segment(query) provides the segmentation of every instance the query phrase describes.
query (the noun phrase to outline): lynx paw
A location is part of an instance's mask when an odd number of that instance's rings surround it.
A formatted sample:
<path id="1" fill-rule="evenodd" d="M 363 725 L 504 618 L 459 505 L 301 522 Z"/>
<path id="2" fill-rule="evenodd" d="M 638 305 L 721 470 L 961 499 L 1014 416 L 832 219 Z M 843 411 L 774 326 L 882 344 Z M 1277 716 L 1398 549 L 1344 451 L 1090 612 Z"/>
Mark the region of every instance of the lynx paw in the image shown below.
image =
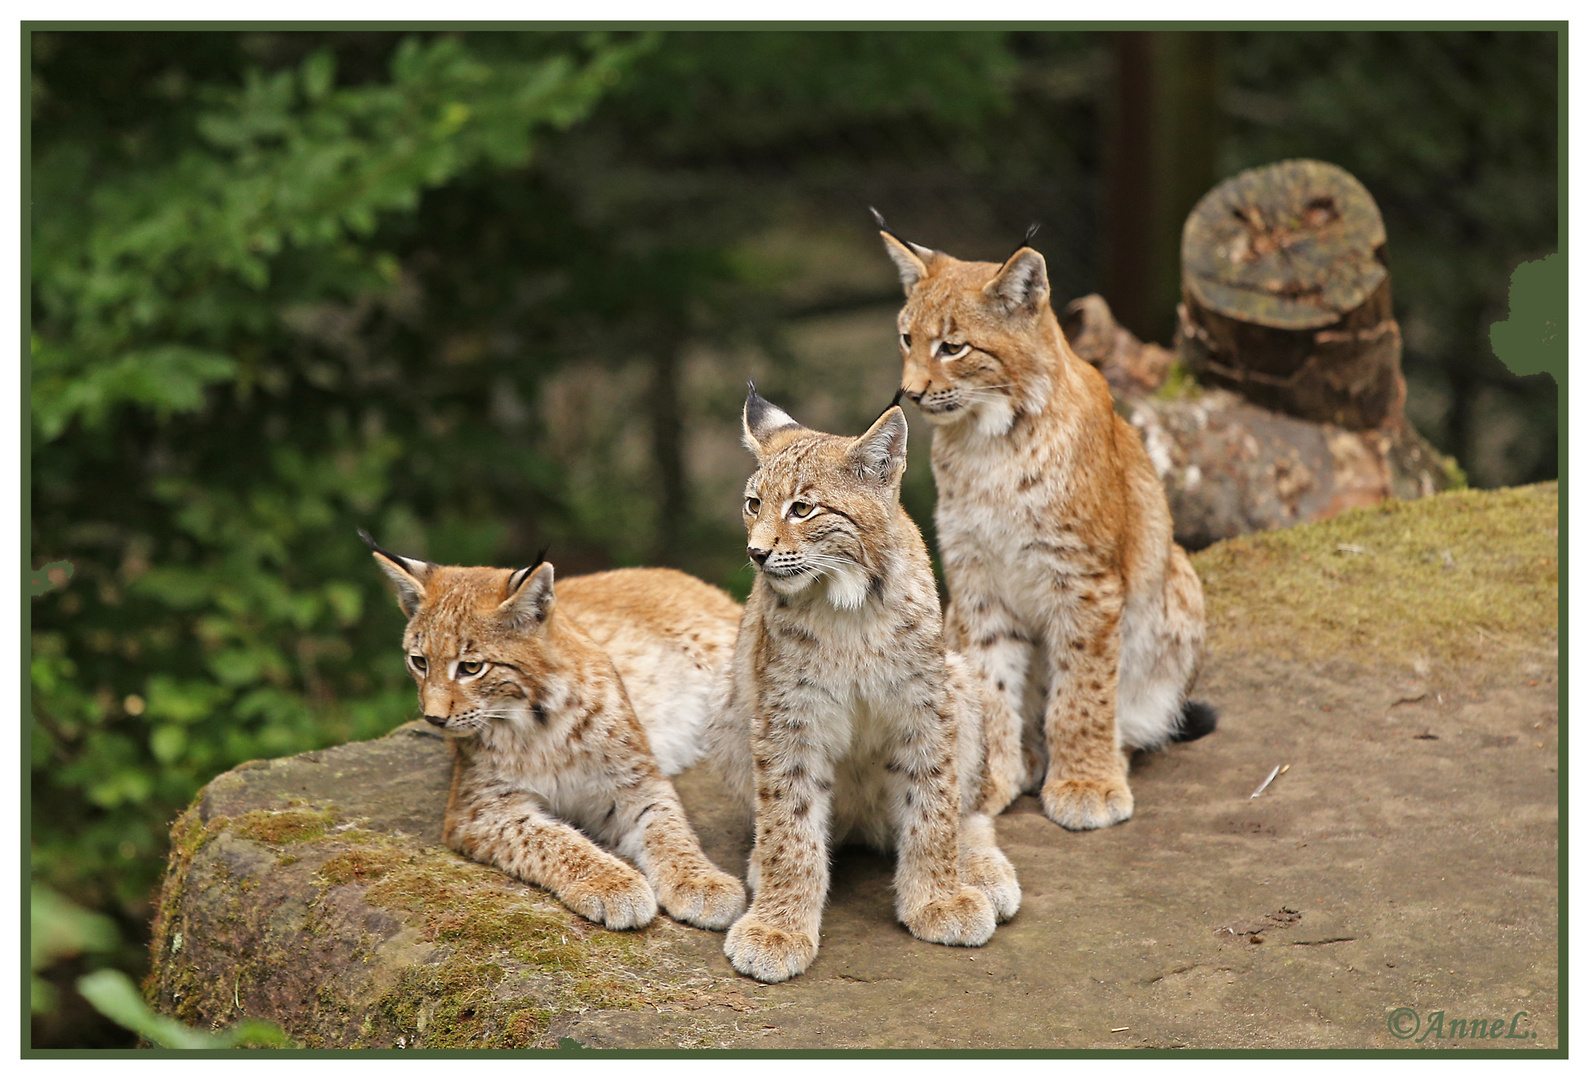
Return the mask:
<path id="1" fill-rule="evenodd" d="M 784 930 L 765 922 L 753 914 L 747 914 L 739 919 L 728 932 L 725 941 L 724 952 L 736 970 L 765 983 L 781 982 L 800 974 L 809 966 L 817 951 L 817 942 L 813 937 L 797 931 Z"/>
<path id="2" fill-rule="evenodd" d="M 649 924 L 657 912 L 657 902 L 651 887 L 640 874 L 622 864 L 603 868 L 559 892 L 559 897 L 570 908 L 584 917 L 614 930 L 639 928 Z"/>
<path id="3" fill-rule="evenodd" d="M 1014 867 L 1003 853 L 996 848 L 967 852 L 963 860 L 962 877 L 965 883 L 981 891 L 992 905 L 997 921 L 1006 921 L 1018 911 L 1021 900 L 1021 891 Z"/>
<path id="4" fill-rule="evenodd" d="M 989 775 L 984 782 L 978 807 L 980 812 L 995 816 L 1003 812 L 1021 793 L 1020 787 L 1012 778 Z"/>
<path id="5" fill-rule="evenodd" d="M 1091 830 L 1123 822 L 1133 816 L 1134 800 L 1124 776 L 1101 781 L 1061 780 L 1050 779 L 1040 792 L 1043 811 L 1048 818 L 1067 829 L 1076 830 Z"/>
<path id="6" fill-rule="evenodd" d="M 968 885 L 950 897 L 929 902 L 902 920 L 913 935 L 925 941 L 949 945 L 978 946 L 986 943 L 994 933 L 996 922 L 994 908 L 988 896 L 979 889 Z"/>
<path id="7" fill-rule="evenodd" d="M 685 880 L 665 885 L 658 890 L 661 906 L 673 919 L 710 930 L 726 929 L 746 908 L 745 891 L 740 882 L 715 868 L 707 868 L 691 875 Z"/>

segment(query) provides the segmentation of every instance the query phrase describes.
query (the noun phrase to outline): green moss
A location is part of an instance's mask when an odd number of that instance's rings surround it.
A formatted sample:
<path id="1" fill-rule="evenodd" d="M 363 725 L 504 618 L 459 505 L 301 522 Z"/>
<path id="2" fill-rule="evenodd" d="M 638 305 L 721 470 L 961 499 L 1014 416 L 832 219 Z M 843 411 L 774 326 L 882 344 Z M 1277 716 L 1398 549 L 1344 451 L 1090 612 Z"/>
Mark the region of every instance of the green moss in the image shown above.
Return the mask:
<path id="1" fill-rule="evenodd" d="M 257 842 L 275 846 L 300 843 L 320 838 L 337 818 L 330 810 L 295 807 L 283 810 L 259 810 L 247 812 L 233 820 L 232 829 L 238 835 Z"/>
<path id="2" fill-rule="evenodd" d="M 360 1037 L 368 1045 L 382 1044 L 400 1035 L 428 1048 L 538 1045 L 557 1012 L 591 1008 L 638 1008 L 653 1000 L 639 990 L 634 972 L 645 967 L 641 936 L 594 929 L 547 895 L 525 892 L 497 871 L 436 848 L 416 850 L 368 833 L 357 846 L 339 851 L 323 864 L 317 877 L 327 886 L 362 883 L 367 903 L 391 910 L 440 949 L 424 961 L 404 968 L 397 984 L 375 1004 L 373 1026 Z M 532 979 L 523 992 L 497 993 L 508 974 Z"/>
<path id="3" fill-rule="evenodd" d="M 359 882 L 372 882 L 382 878 L 402 861 L 403 857 L 394 850 L 386 850 L 369 846 L 359 846 L 332 856 L 318 869 L 318 876 L 326 882 L 337 885 Z"/>
<path id="4" fill-rule="evenodd" d="M 1315 524 L 1235 538 L 1213 546 L 1194 557 L 1207 597 L 1211 646 L 1223 652 L 1262 651 L 1291 659 L 1347 658 L 1368 663 L 1403 663 L 1418 660 L 1458 664 L 1555 649 L 1557 629 L 1557 489 L 1555 483 L 1495 491 L 1454 491 L 1411 502 L 1390 501 Z"/>
<path id="5" fill-rule="evenodd" d="M 1160 399 L 1169 400 L 1189 399 L 1199 396 L 1202 389 L 1194 375 L 1178 353 L 1172 360 L 1160 385 L 1154 392 L 1153 396 Z"/>
<path id="6" fill-rule="evenodd" d="M 172 950 L 175 914 L 180 908 L 188 874 L 194 857 L 201 848 L 227 827 L 228 819 L 220 816 L 206 823 L 201 817 L 196 799 L 176 820 L 171 827 L 171 843 L 154 922 L 151 928 L 150 955 L 150 969 L 141 986 L 144 996 L 151 1004 L 155 1004 Z"/>
<path id="7" fill-rule="evenodd" d="M 584 921 L 544 891 L 525 888 L 500 872 L 438 847 L 418 845 L 413 838 L 333 825 L 337 815 L 329 809 L 298 805 L 271 811 L 259 810 L 202 824 L 193 810 L 173 830 L 173 857 L 182 859 L 180 874 L 169 875 L 162 919 L 177 911 L 180 885 L 195 854 L 223 831 L 278 850 L 271 874 L 282 871 L 289 860 L 314 871 L 310 880 L 319 888 L 297 933 L 278 942 L 266 932 L 258 956 L 232 973 L 245 987 L 269 980 L 269 971 L 290 969 L 304 940 L 335 932 L 356 965 L 385 965 L 392 982 L 369 986 L 375 997 L 348 997 L 350 986 L 328 983 L 315 988 L 314 1020 L 293 1036 L 306 1047 L 353 1037 L 356 1045 L 446 1048 L 549 1046 L 546 1034 L 555 1015 L 592 1009 L 634 1009 L 696 993 L 657 979 L 645 934 L 611 932 Z M 197 968 L 175 962 L 160 989 L 165 1010 L 196 1024 L 236 1012 L 232 985 L 201 985 Z M 361 888 L 364 902 L 391 913 L 420 939 L 417 948 L 410 934 L 403 959 L 380 957 L 391 931 L 371 929 L 362 939 L 347 941 L 346 898 L 325 904 L 330 889 Z M 247 882 L 231 881 L 215 900 L 223 922 L 235 916 L 240 941 L 261 915 L 246 899 Z"/>

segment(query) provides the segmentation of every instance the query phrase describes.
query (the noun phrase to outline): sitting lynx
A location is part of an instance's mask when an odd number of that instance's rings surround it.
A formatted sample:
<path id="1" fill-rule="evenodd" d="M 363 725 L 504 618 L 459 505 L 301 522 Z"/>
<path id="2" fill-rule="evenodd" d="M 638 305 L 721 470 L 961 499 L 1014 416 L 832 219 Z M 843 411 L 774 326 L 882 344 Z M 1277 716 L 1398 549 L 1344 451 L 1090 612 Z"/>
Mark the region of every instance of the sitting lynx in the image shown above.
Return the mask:
<path id="1" fill-rule="evenodd" d="M 450 736 L 456 763 L 442 834 L 451 848 L 549 890 L 578 914 L 616 930 L 645 926 L 660 906 L 676 919 L 710 929 L 726 928 L 745 908 L 744 890 L 738 881 L 714 867 L 703 852 L 633 710 L 613 661 L 555 600 L 550 562 L 516 571 L 439 566 L 375 549 L 375 558 L 393 582 L 408 622 L 404 643 L 425 719 Z M 670 571 L 626 571 L 628 579 L 564 588 L 587 597 L 593 625 L 624 618 L 625 600 L 612 604 L 612 593 L 680 590 Z M 606 843 L 639 867 L 639 872 L 592 841 Z M 674 739 L 675 756 L 691 756 L 686 741 Z M 670 643 L 657 642 L 654 651 L 667 652 Z"/>
<path id="2" fill-rule="evenodd" d="M 907 298 L 898 320 L 903 361 L 902 390 L 936 427 L 932 449 L 938 535 L 950 603 L 946 618 L 951 647 L 962 650 L 986 689 L 988 782 L 982 809 L 996 814 L 1023 790 L 1039 790 L 1045 815 L 1069 829 L 1092 829 L 1125 821 L 1134 812 L 1123 747 L 1146 749 L 1208 733 L 1216 724 L 1213 709 L 1185 699 L 1201 665 L 1205 625 L 1202 587 L 1185 553 L 1173 540 L 1165 493 L 1135 430 L 1115 412 L 1105 379 L 1069 349 L 1050 306 L 1045 261 L 1024 245 L 1002 265 L 964 262 L 895 237 L 878 218 L 885 245 L 900 273 Z"/>
<path id="3" fill-rule="evenodd" d="M 898 500 L 907 440 L 903 412 L 893 406 L 858 440 L 810 431 L 751 391 L 744 409 L 744 435 L 760 466 L 747 483 L 744 508 L 751 557 L 760 567 L 745 611 L 724 698 L 709 726 L 709 751 L 732 791 L 747 805 L 754 797 L 755 837 L 748 874 L 754 902 L 725 938 L 725 952 L 736 970 L 766 982 L 782 981 L 803 972 L 815 956 L 829 876 L 829 845 L 849 838 L 898 849 L 895 910 L 916 937 L 943 944 L 980 945 L 1019 907 L 1020 893 L 1014 870 L 996 845 L 992 820 L 973 809 L 982 785 L 981 723 L 977 693 L 957 656 L 945 657 L 938 599 L 925 544 Z"/>

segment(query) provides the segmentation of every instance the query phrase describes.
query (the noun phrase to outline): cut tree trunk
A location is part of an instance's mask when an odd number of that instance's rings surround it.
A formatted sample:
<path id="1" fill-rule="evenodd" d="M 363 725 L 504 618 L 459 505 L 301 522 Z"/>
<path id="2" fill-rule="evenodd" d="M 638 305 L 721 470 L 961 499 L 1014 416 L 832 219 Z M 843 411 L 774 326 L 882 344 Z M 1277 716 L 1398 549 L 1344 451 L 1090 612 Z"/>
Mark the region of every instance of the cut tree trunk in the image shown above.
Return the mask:
<path id="1" fill-rule="evenodd" d="M 1302 418 L 1356 430 L 1401 426 L 1406 390 L 1400 368 L 1401 336 L 1392 312 L 1390 279 L 1385 263 L 1386 233 L 1376 204 L 1361 183 L 1340 167 L 1320 161 L 1292 160 L 1243 172 L 1219 184 L 1198 203 L 1187 220 L 1182 235 L 1182 298 L 1176 348 L 1203 381 L 1237 391 L 1257 404 Z"/>
<path id="2" fill-rule="evenodd" d="M 1393 498 L 1418 498 L 1462 484 L 1460 471 L 1401 418 L 1366 431 L 1295 417 L 1254 404 L 1225 390 L 1182 385 L 1162 389 L 1173 366 L 1175 355 L 1154 343 L 1145 343 L 1116 321 L 1104 298 L 1094 294 L 1074 300 L 1063 309 L 1062 328 L 1076 354 L 1102 372 L 1123 413 L 1140 432 L 1169 498 L 1178 543 L 1194 550 L 1235 535 L 1326 519 L 1342 511 Z"/>

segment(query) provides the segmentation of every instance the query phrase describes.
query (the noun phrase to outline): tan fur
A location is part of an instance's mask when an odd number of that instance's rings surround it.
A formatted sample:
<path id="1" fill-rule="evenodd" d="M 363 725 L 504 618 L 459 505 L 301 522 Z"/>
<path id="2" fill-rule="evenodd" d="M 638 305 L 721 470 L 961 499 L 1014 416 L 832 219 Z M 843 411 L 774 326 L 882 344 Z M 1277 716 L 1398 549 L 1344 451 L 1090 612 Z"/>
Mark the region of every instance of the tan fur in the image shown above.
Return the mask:
<path id="1" fill-rule="evenodd" d="M 1201 661 L 1205 625 L 1201 585 L 1183 550 L 1173 542 L 1166 497 L 1136 431 L 1115 412 L 1105 379 L 1071 351 L 1052 312 L 1043 256 L 1024 246 L 1004 264 L 970 263 L 899 240 L 885 230 L 884 243 L 900 272 L 908 297 L 898 319 L 903 357 L 902 389 L 936 427 L 931 455 L 937 488 L 936 522 L 950 602 L 947 618 L 950 645 L 963 651 L 984 684 L 987 701 L 988 784 L 982 806 L 996 814 L 1023 790 L 1040 790 L 1045 815 L 1070 829 L 1091 829 L 1127 820 L 1133 812 L 1125 748 L 1154 748 L 1173 736 Z"/>
<path id="2" fill-rule="evenodd" d="M 901 921 L 920 939 L 947 944 L 981 945 L 1019 906 L 1020 892 L 1013 868 L 997 847 L 991 820 L 974 808 L 983 784 L 978 691 L 957 656 L 945 657 L 939 604 L 925 545 L 897 498 L 905 459 L 905 420 L 892 408 L 858 440 L 806 430 L 752 393 L 746 412 L 746 438 L 760 465 L 746 486 L 746 520 L 752 558 L 762 563 L 743 617 L 731 673 L 709 727 L 709 752 L 732 790 L 745 804 L 754 803 L 755 840 L 748 873 L 754 901 L 725 939 L 725 952 L 736 969 L 763 981 L 777 982 L 801 974 L 815 957 L 827 889 L 829 846 L 850 839 L 897 849 L 896 910 Z"/>
<path id="3" fill-rule="evenodd" d="M 742 609 L 725 592 L 686 573 L 666 568 L 627 568 L 568 578 L 557 583 L 558 610 L 571 617 L 613 661 L 663 774 L 673 777 L 700 757 L 705 719 L 714 687 L 731 660 Z"/>
<path id="4" fill-rule="evenodd" d="M 616 930 L 647 925 L 660 906 L 676 919 L 711 929 L 725 928 L 745 909 L 744 889 L 705 857 L 672 786 L 660 769 L 612 660 L 554 595 L 551 563 L 518 571 L 438 566 L 377 551 L 376 558 L 397 588 L 400 603 L 410 618 L 403 641 L 425 718 L 450 736 L 456 763 L 442 834 L 450 848 L 549 890 L 578 914 Z M 610 627 L 656 599 L 701 593 L 673 572 L 628 571 L 580 584 L 577 578 L 563 586 L 577 608 L 631 659 L 647 652 L 638 644 L 649 631 L 655 638 L 650 653 L 666 654 L 675 629 L 633 624 L 621 634 Z M 683 636 L 705 665 L 723 645 L 709 615 L 694 612 L 695 630 Z M 611 847 L 635 866 L 597 845 Z M 698 679 L 709 684 L 716 669 Z"/>

